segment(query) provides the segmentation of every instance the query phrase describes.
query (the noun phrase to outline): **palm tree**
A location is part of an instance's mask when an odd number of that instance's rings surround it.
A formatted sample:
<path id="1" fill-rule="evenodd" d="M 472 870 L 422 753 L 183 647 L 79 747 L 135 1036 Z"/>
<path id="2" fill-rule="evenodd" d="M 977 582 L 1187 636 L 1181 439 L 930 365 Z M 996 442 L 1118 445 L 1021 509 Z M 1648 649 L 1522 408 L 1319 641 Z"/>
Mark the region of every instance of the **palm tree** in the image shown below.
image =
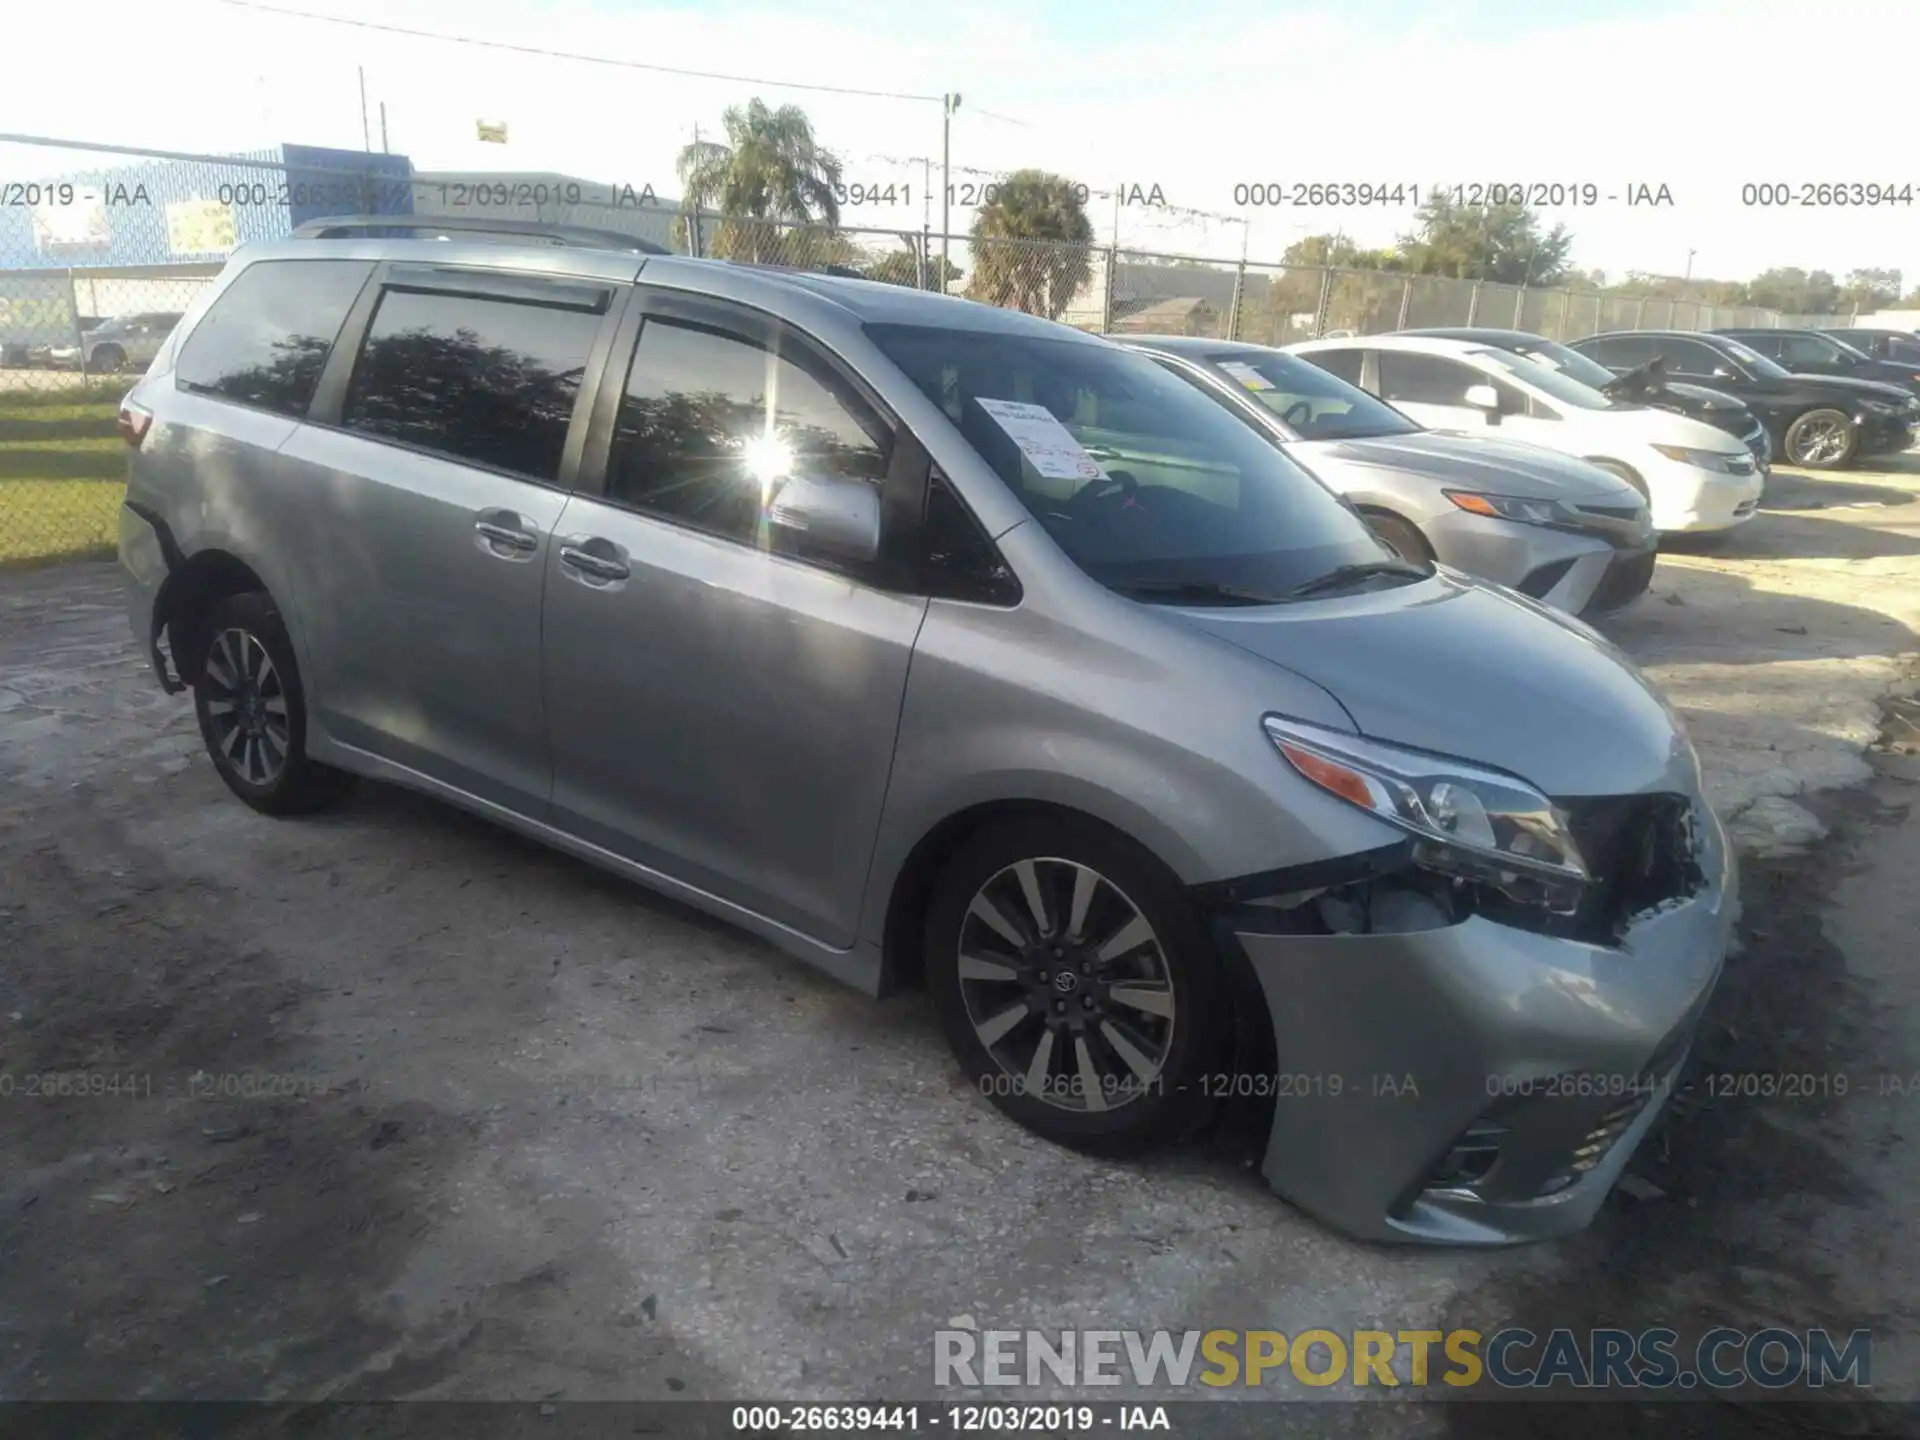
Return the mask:
<path id="1" fill-rule="evenodd" d="M 1085 188 L 1057 175 L 1034 169 L 1019 170 L 998 184 L 994 197 L 978 211 L 971 232 L 974 269 L 967 294 L 972 298 L 1056 319 L 1090 278 L 1093 229 L 1084 207 Z"/>
<path id="2" fill-rule="evenodd" d="M 757 97 L 743 106 L 730 106 L 723 115 L 726 143 L 696 140 L 682 149 L 677 161 L 687 215 L 715 209 L 723 217 L 709 249 L 715 256 L 757 261 L 778 259 L 779 224 L 839 226 L 840 213 L 835 191 L 842 178 L 841 160 L 816 142 L 809 119 L 800 107 L 789 104 L 773 110 Z"/>

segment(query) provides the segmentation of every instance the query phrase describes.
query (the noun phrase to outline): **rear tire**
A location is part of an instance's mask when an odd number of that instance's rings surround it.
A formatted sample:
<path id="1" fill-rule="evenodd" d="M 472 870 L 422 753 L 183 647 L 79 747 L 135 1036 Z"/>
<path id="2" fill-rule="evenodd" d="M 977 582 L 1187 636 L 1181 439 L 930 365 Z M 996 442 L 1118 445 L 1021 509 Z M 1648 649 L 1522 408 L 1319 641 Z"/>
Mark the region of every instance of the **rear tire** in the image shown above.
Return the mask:
<path id="1" fill-rule="evenodd" d="M 1404 517 L 1382 511 L 1368 510 L 1363 515 L 1370 528 L 1382 540 L 1401 558 L 1416 564 L 1431 564 L 1434 559 L 1434 553 L 1417 527 Z"/>
<path id="2" fill-rule="evenodd" d="M 1795 419 L 1786 432 L 1783 449 L 1786 462 L 1801 468 L 1819 470 L 1844 468 L 1852 464 L 1858 451 L 1859 433 L 1848 415 L 1838 409 L 1817 409 L 1806 412 Z"/>
<path id="3" fill-rule="evenodd" d="M 311 760 L 306 752 L 307 724 L 304 694 L 290 640 L 271 596 L 257 591 L 230 596 L 216 603 L 203 622 L 206 647 L 193 687 L 196 716 L 207 750 L 221 778 L 239 799 L 263 814 L 282 816 L 310 812 L 331 803 L 352 787 L 353 775 Z"/>
<path id="4" fill-rule="evenodd" d="M 1211 1112 L 1206 1070 L 1221 1059 L 1221 968 L 1199 916 L 1176 877 L 1137 843 L 1085 817 L 1040 812 L 989 825 L 961 847 L 937 879 L 927 926 L 926 979 L 950 1045 L 971 1082 L 1001 1111 L 1035 1133 L 1066 1146 L 1107 1155 L 1136 1154 L 1190 1134 Z"/>
<path id="5" fill-rule="evenodd" d="M 87 373 L 108 375 L 118 373 L 125 364 L 125 355 L 117 346 L 106 345 L 98 348 L 85 361 L 83 367 Z"/>

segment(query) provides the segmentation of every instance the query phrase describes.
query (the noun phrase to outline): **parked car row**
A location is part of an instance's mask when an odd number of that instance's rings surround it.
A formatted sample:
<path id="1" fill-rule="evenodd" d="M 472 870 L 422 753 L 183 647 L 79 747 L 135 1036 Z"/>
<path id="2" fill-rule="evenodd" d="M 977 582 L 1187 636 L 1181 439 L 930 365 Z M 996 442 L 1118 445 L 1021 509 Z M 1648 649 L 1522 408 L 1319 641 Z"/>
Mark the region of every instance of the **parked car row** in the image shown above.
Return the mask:
<path id="1" fill-rule="evenodd" d="M 182 317 L 182 312 L 140 312 L 112 317 L 81 316 L 77 323 L 78 335 L 74 340 L 50 341 L 9 340 L 0 343 L 0 367 L 82 370 L 90 374 L 114 374 L 141 370 L 151 362 Z"/>

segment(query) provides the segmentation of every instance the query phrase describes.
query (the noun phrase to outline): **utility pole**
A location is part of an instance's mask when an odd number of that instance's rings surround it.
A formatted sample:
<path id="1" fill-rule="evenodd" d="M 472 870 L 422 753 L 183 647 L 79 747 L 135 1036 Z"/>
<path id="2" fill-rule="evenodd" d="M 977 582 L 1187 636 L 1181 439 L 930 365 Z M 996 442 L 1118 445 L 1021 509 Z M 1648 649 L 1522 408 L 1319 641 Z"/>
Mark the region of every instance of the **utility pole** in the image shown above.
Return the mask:
<path id="1" fill-rule="evenodd" d="M 1698 253 L 1695 249 L 1689 249 L 1687 253 L 1687 258 L 1685 272 L 1683 279 L 1690 281 L 1694 256 Z"/>
<path id="2" fill-rule="evenodd" d="M 943 112 L 942 165 L 943 173 L 942 231 L 943 239 L 941 272 L 938 278 L 938 293 L 946 293 L 950 271 L 950 230 L 951 175 L 950 156 L 951 118 L 960 105 L 961 95 L 950 92 L 942 96 Z"/>
<path id="3" fill-rule="evenodd" d="M 389 147 L 386 110 L 384 100 L 379 103 L 380 127 L 382 138 L 382 154 L 391 153 Z"/>
<path id="4" fill-rule="evenodd" d="M 371 145 L 364 66 L 357 67 L 359 84 L 360 106 L 363 129 L 363 149 L 370 152 Z"/>

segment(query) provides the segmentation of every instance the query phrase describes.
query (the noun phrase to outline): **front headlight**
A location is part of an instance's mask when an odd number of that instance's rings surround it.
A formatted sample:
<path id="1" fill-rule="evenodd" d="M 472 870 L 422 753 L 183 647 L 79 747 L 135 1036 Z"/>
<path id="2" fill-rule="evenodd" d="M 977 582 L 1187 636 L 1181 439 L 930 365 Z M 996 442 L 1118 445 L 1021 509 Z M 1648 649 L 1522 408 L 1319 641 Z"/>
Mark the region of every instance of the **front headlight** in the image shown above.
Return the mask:
<path id="1" fill-rule="evenodd" d="M 1545 525 L 1570 525 L 1579 523 L 1579 517 L 1557 501 L 1497 495 L 1479 492 L 1447 490 L 1443 492 L 1456 507 L 1473 514 L 1528 524 Z"/>
<path id="2" fill-rule="evenodd" d="M 1751 454 L 1744 451 L 1737 455 L 1724 452 L 1661 444 L 1654 444 L 1650 447 L 1667 459 L 1698 468 L 1726 473 L 1740 473 L 1752 464 Z"/>
<path id="3" fill-rule="evenodd" d="M 1262 724 L 1281 755 L 1299 775 L 1331 794 L 1413 835 L 1415 863 L 1442 874 L 1489 885 L 1511 900 L 1566 915 L 1577 910 L 1590 873 L 1563 815 L 1545 794 L 1519 778 L 1464 761 L 1395 746 L 1288 719 L 1268 716 Z"/>

